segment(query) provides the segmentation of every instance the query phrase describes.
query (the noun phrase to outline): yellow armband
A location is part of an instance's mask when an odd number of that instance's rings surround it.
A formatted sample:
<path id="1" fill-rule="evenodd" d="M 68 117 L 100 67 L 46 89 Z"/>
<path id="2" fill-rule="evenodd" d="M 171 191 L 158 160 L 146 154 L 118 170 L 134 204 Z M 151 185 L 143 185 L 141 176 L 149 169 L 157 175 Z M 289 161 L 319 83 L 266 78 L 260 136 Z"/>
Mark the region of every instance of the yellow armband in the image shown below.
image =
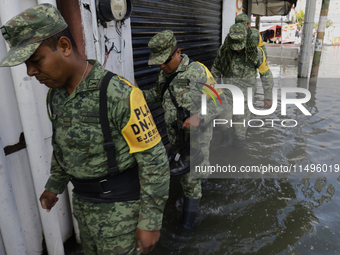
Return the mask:
<path id="1" fill-rule="evenodd" d="M 208 68 L 203 64 L 197 61 L 195 61 L 199 64 L 204 67 L 206 73 L 207 79 L 206 84 L 212 87 L 213 89 L 215 86 L 216 82 L 214 78 Z M 214 93 L 216 92 L 211 93 L 210 94 L 211 90 L 209 87 L 205 86 L 203 86 L 202 90 L 205 95 L 206 93 L 207 97 L 215 97 L 218 96 Z M 222 89 L 218 88 L 219 89 L 215 89 L 215 90 L 219 96 L 220 95 L 223 93 Z"/>
<path id="2" fill-rule="evenodd" d="M 158 144 L 162 140 L 152 116 L 152 115 L 144 98 L 142 91 L 127 81 L 123 79 L 118 76 L 118 78 L 128 84 L 132 89 L 130 96 L 130 117 L 129 121 L 125 127 L 121 131 L 130 149 L 129 153 L 141 152 L 151 148 Z"/>
<path id="3" fill-rule="evenodd" d="M 258 48 L 262 47 L 264 45 L 261 34 L 259 32 L 259 37 Z"/>
<path id="4" fill-rule="evenodd" d="M 258 48 L 262 51 L 263 59 L 263 61 L 261 65 L 258 69 L 259 69 L 259 73 L 263 73 L 269 70 L 269 67 L 266 60 L 265 54 L 262 48 Z"/>

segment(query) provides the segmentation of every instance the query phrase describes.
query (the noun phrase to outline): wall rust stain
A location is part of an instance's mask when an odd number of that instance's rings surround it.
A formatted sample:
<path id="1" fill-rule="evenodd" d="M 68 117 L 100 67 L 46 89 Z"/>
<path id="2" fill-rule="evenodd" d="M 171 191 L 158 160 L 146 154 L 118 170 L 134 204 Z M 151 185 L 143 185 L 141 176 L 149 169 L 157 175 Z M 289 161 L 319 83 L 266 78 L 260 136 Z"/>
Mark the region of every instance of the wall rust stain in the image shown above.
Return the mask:
<path id="1" fill-rule="evenodd" d="M 19 142 L 17 144 L 11 145 L 5 147 L 4 150 L 6 156 L 10 154 L 14 153 L 22 149 L 26 148 L 26 144 L 25 139 L 23 131 L 20 135 Z"/>

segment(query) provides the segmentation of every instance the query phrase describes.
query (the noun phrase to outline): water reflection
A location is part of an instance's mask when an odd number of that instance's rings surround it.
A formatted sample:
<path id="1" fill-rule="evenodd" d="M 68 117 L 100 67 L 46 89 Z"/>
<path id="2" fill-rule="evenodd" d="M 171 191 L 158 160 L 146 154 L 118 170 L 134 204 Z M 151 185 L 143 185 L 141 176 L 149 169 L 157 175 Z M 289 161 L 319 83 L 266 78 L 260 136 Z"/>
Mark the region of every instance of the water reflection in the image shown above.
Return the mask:
<path id="1" fill-rule="evenodd" d="M 308 88 L 311 93 L 311 99 L 305 106 L 312 116 L 306 116 L 296 107 L 289 105 L 285 119 L 297 119 L 298 125 L 292 128 L 275 127 L 251 128 L 248 132 L 248 141 L 244 148 L 237 150 L 231 148 L 224 151 L 212 148 L 212 154 L 232 165 L 256 165 L 265 164 L 302 166 L 303 174 L 290 173 L 274 178 L 244 178 L 208 179 L 205 183 L 197 223 L 194 231 L 184 232 L 181 226 L 182 206 L 182 192 L 178 179 L 172 179 L 170 197 L 166 207 L 161 239 L 152 254 L 190 254 L 320 254 L 340 254 L 339 238 L 340 228 L 340 207 L 339 195 L 340 172 L 329 174 L 330 167 L 340 163 L 338 156 L 340 152 L 340 125 L 338 89 L 340 74 L 337 69 L 340 61 L 340 50 L 333 47 L 324 47 L 319 74 L 321 78 L 312 87 L 307 79 L 297 79 L 297 62 L 276 60 L 270 60 L 270 67 L 275 77 L 284 79 L 275 79 L 275 85 Z M 261 107 L 263 99 L 262 87 L 259 87 L 256 97 L 257 101 L 255 107 Z M 312 171 L 312 164 L 327 165 L 327 171 L 323 172 Z M 283 119 L 280 111 L 275 111 L 269 118 Z M 293 93 L 292 97 L 304 97 L 303 94 Z"/>

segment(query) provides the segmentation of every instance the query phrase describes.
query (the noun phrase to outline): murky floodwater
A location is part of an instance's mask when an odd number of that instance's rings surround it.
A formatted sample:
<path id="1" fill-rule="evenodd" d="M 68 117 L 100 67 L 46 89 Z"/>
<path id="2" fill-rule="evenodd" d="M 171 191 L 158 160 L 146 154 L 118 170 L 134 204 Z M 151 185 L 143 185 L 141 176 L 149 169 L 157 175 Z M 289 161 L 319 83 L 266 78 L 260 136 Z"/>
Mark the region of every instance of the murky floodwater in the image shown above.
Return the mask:
<path id="1" fill-rule="evenodd" d="M 303 166 L 302 173 L 286 173 L 274 178 L 264 174 L 257 178 L 236 178 L 208 179 L 204 184 L 203 194 L 194 231 L 184 231 L 181 226 L 183 195 L 178 179 L 172 179 L 169 198 L 165 211 L 163 227 L 160 240 L 151 255 L 184 255 L 259 254 L 263 255 L 276 254 L 316 254 L 340 254 L 340 173 L 334 173 L 336 164 L 340 164 L 340 109 L 339 94 L 340 74 L 339 70 L 340 58 L 340 47 L 325 47 L 322 54 L 322 59 L 317 85 L 309 87 L 311 99 L 304 107 L 313 115 L 307 116 L 292 106 L 288 106 L 287 116 L 281 117 L 280 107 L 270 116 L 259 118 L 284 119 L 295 119 L 299 124 L 293 128 L 284 128 L 279 125 L 274 127 L 249 128 L 246 147 L 236 150 L 231 148 L 224 151 L 212 146 L 211 154 L 215 156 L 210 164 L 216 163 L 215 158 L 222 164 L 229 164 L 233 166 L 285 165 Z M 307 83 L 297 80 L 297 62 L 277 59 L 269 59 L 271 69 L 275 78 L 275 85 L 285 87 L 298 87 L 307 88 Z M 261 107 L 263 96 L 259 86 L 256 105 Z M 70 245 L 68 254 L 83 254 Z M 309 172 L 305 171 L 305 166 L 309 166 Z M 321 163 L 320 170 L 316 165 Z M 332 165 L 333 173 L 329 173 Z M 313 163 L 315 169 L 312 174 Z"/>
<path id="2" fill-rule="evenodd" d="M 193 231 L 183 231 L 181 224 L 183 194 L 178 180 L 172 179 L 170 197 L 166 207 L 161 239 L 156 248 L 151 254 L 156 255 L 181 254 L 185 255 L 208 254 L 331 254 L 340 254 L 340 177 L 340 172 L 334 173 L 336 165 L 340 163 L 340 123 L 339 80 L 340 49 L 336 47 L 325 47 L 322 54 L 322 59 L 317 85 L 310 87 L 311 99 L 305 106 L 312 116 L 306 116 L 294 106 L 288 106 L 287 116 L 281 116 L 280 108 L 267 118 L 278 119 L 295 119 L 299 124 L 293 128 L 285 128 L 279 125 L 273 127 L 252 128 L 248 129 L 247 145 L 243 148 L 236 150 L 231 148 L 224 151 L 212 148 L 211 152 L 220 162 L 238 167 L 242 165 L 295 165 L 299 173 L 287 173 L 271 179 L 266 173 L 258 178 L 238 178 L 208 179 L 205 183 L 196 225 Z M 275 78 L 275 84 L 279 86 L 308 88 L 306 83 L 297 80 L 297 61 L 270 60 L 270 66 Z M 256 98 L 259 100 L 263 99 L 260 86 Z M 212 159 L 210 164 L 217 163 Z M 332 166 L 333 174 L 329 173 Z M 320 163 L 320 169 L 316 167 Z M 261 105 L 260 100 L 257 105 Z"/>

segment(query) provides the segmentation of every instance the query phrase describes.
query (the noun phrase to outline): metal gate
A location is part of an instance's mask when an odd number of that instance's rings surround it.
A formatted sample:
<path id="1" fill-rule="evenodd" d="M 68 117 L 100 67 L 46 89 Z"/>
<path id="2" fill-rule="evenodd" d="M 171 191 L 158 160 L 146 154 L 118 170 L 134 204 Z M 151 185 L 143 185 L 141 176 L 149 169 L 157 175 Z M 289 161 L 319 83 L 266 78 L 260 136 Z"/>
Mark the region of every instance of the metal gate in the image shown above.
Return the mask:
<path id="1" fill-rule="evenodd" d="M 141 89 L 149 89 L 154 86 L 159 67 L 148 66 L 148 60 L 150 52 L 147 46 L 150 39 L 158 32 L 169 29 L 173 31 L 176 37 L 180 49 L 192 59 L 200 62 L 204 64 L 210 69 L 216 56 L 218 49 L 221 44 L 222 26 L 222 0 L 156 0 L 132 0 L 133 10 L 131 16 L 131 24 L 135 79 Z M 164 144 L 168 143 L 163 116 L 163 110 L 158 108 L 158 105 L 153 105 L 149 107 L 153 114 L 154 118 L 158 128 L 161 133 Z"/>

